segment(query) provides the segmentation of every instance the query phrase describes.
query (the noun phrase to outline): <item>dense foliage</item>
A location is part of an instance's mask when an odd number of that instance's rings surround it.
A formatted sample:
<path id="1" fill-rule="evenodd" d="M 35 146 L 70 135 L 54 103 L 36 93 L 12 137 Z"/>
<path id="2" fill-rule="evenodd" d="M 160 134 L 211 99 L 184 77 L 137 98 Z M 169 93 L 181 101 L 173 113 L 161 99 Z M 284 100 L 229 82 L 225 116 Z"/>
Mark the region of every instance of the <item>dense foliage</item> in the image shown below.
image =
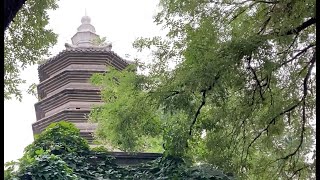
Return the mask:
<path id="1" fill-rule="evenodd" d="M 57 41 L 57 35 L 50 29 L 46 27 L 49 22 L 48 11 L 53 10 L 57 8 L 56 0 L 47 0 L 43 1 L 31 0 L 27 0 L 26 2 L 18 12 L 13 21 L 4 33 L 4 98 L 7 99 L 14 97 L 21 100 L 22 96 L 22 93 L 20 85 L 26 82 L 20 76 L 20 72 L 28 66 L 36 64 L 42 60 L 42 58 L 49 55 L 49 48 L 53 46 Z M 32 92 L 36 86 L 32 85 L 29 90 Z"/>
<path id="2" fill-rule="evenodd" d="M 193 166 L 180 158 L 170 156 L 157 159 L 146 164 L 140 164 L 132 167 L 122 166 L 115 164 L 112 157 L 107 154 L 106 150 L 102 147 L 98 147 L 90 150 L 86 141 L 81 137 L 78 129 L 72 124 L 63 121 L 51 124 L 44 132 L 40 134 L 32 144 L 25 148 L 25 155 L 17 162 L 11 162 L 6 164 L 6 169 L 4 175 L 4 179 L 9 180 L 17 179 L 22 180 L 52 180 L 109 179 L 135 179 L 139 180 L 156 179 L 215 179 L 228 180 L 232 178 L 225 175 L 221 172 L 209 165 Z"/>
<path id="3" fill-rule="evenodd" d="M 148 48 L 153 56 L 151 62 L 145 66 L 141 63 L 137 63 L 138 71 L 145 67 L 149 73 L 136 73 L 131 67 L 121 72 L 111 69 L 109 73 L 93 75 L 92 82 L 102 88 L 102 96 L 105 104 L 92 111 L 90 119 L 99 123 L 97 134 L 98 139 L 110 143 L 114 146 L 127 151 L 150 150 L 165 150 L 166 154 L 190 158 L 195 162 L 208 162 L 225 171 L 233 172 L 243 179 L 313 179 L 315 170 L 315 157 L 308 159 L 313 150 L 314 139 L 315 99 L 315 61 L 316 57 L 315 28 L 315 0 L 298 1 L 294 0 L 265 1 L 245 0 L 234 1 L 226 0 L 202 0 L 198 1 L 188 0 L 160 0 L 160 11 L 155 18 L 155 22 L 162 25 L 168 32 L 167 37 L 140 38 L 133 44 L 140 52 Z"/>

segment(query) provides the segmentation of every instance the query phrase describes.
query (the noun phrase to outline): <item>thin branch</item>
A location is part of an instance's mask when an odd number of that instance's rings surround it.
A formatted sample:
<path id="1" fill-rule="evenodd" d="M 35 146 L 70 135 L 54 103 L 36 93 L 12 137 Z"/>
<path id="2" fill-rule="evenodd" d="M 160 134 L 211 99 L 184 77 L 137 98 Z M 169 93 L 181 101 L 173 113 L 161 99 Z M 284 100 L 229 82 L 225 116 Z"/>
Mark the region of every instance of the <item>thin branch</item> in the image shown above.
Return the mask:
<path id="1" fill-rule="evenodd" d="M 166 97 L 165 98 L 165 99 L 169 99 L 168 98 L 176 95 L 181 93 L 181 91 L 169 91 L 173 93 L 171 94 Z"/>
<path id="2" fill-rule="evenodd" d="M 234 151 L 238 149 L 236 143 L 237 143 L 236 138 L 237 138 L 237 134 L 238 134 L 241 128 L 242 124 L 241 122 L 239 129 L 236 124 L 235 126 L 234 124 L 234 127 L 231 133 L 228 135 L 226 136 L 228 137 L 232 134 L 229 147 L 231 148 L 233 145 L 233 148 L 231 152 L 233 153 Z"/>
<path id="3" fill-rule="evenodd" d="M 275 124 L 276 118 L 278 118 L 278 117 L 291 111 L 297 107 L 302 101 L 299 101 L 299 102 L 293 105 L 289 108 L 283 111 L 277 115 L 273 118 L 271 120 L 265 128 L 259 132 L 257 136 L 250 142 L 247 148 L 247 153 L 246 157 L 248 155 L 249 149 L 252 145 L 264 132 L 268 131 L 269 127 L 273 124 Z"/>
<path id="4" fill-rule="evenodd" d="M 310 66 L 310 63 L 312 63 L 312 59 L 311 61 L 307 62 L 307 64 L 299 71 L 298 76 L 300 76 L 302 72 Z"/>
<path id="5" fill-rule="evenodd" d="M 217 2 L 213 0 L 208 1 L 211 3 L 223 5 L 240 5 L 244 4 L 248 2 L 251 2 L 253 0 L 248 0 L 240 2 L 234 2 L 230 3 L 226 2 Z"/>
<path id="6" fill-rule="evenodd" d="M 270 22 L 271 18 L 271 16 L 269 16 L 265 22 L 264 22 L 262 27 L 258 33 L 259 36 L 259 34 L 264 32 L 266 28 L 268 23 Z"/>
<path id="7" fill-rule="evenodd" d="M 259 88 L 259 93 L 262 100 L 263 102 L 264 100 L 264 99 L 262 91 L 262 87 L 261 83 L 258 78 L 255 70 L 252 68 L 251 63 L 252 56 L 251 55 L 247 58 L 248 62 L 248 66 L 251 72 L 253 73 L 254 77 L 255 80 Z"/>
<path id="8" fill-rule="evenodd" d="M 280 174 L 283 170 L 284 169 L 286 164 L 284 162 L 280 165 L 279 165 L 276 171 L 276 174 L 275 172 L 271 179 L 276 179 L 276 177 L 280 175 Z"/>
<path id="9" fill-rule="evenodd" d="M 243 161 L 243 157 L 245 150 L 246 139 L 245 136 L 246 138 L 245 124 L 245 120 L 243 120 L 241 126 L 243 125 L 243 144 L 244 144 L 241 154 L 241 159 L 240 157 L 241 161 L 242 163 Z"/>
<path id="10" fill-rule="evenodd" d="M 312 58 L 311 63 L 308 69 L 308 72 L 305 78 L 304 77 L 303 90 L 303 96 L 302 100 L 303 104 L 302 109 L 302 123 L 301 127 L 300 142 L 297 148 L 291 153 L 284 157 L 277 159 L 278 160 L 283 159 L 285 160 L 292 156 L 296 154 L 301 147 L 303 143 L 305 129 L 306 117 L 306 104 L 305 100 L 308 92 L 308 81 L 310 77 L 312 69 L 313 69 L 316 58 L 316 54 L 314 51 L 314 54 Z"/>
<path id="11" fill-rule="evenodd" d="M 199 115 L 202 108 L 205 104 L 206 103 L 205 99 L 206 101 L 206 94 L 207 90 L 203 90 L 202 93 L 202 101 L 199 107 L 198 108 L 198 109 L 192 122 L 189 129 L 189 134 L 191 137 L 192 133 L 192 129 L 196 122 L 198 115 Z"/>
<path id="12" fill-rule="evenodd" d="M 298 34 L 305 29 L 312 25 L 316 23 L 316 19 L 317 18 L 313 17 L 308 20 L 302 23 L 302 24 L 295 28 L 289 30 L 283 33 L 275 32 L 273 32 L 267 35 L 285 36 L 287 35 Z"/>
<path id="13" fill-rule="evenodd" d="M 202 108 L 205 105 L 206 101 L 206 95 L 207 91 L 213 90 L 212 89 L 216 83 L 217 81 L 220 77 L 219 73 L 220 74 L 219 72 L 218 74 L 213 81 L 212 85 L 210 86 L 206 89 L 201 90 L 200 92 L 202 93 L 202 101 L 196 112 L 195 116 L 190 126 L 189 131 L 189 135 L 192 136 L 192 129 L 196 122 Z"/>
<path id="14" fill-rule="evenodd" d="M 272 77 L 270 73 L 270 77 L 268 78 L 267 87 L 268 91 L 269 89 L 270 95 L 270 105 L 273 106 L 273 101 L 274 103 L 273 98 L 272 91 L 270 87 L 271 81 L 271 79 Z"/>
<path id="15" fill-rule="evenodd" d="M 296 41 L 299 35 L 299 33 L 297 33 L 294 38 L 292 42 L 287 49 L 282 52 L 276 54 L 279 55 L 289 51 Z"/>
<path id="16" fill-rule="evenodd" d="M 312 69 L 313 69 L 315 61 L 316 61 L 316 51 L 315 51 L 312 58 L 311 63 L 308 69 L 308 72 L 304 80 L 304 99 L 307 95 L 307 83 L 310 77 Z"/>
<path id="17" fill-rule="evenodd" d="M 288 179 L 293 179 L 294 176 L 302 170 L 309 167 L 308 165 L 305 166 L 300 168 L 295 171 L 294 172 L 290 178 Z"/>
<path id="18" fill-rule="evenodd" d="M 247 10 L 251 8 L 256 4 L 258 3 L 256 2 L 252 2 L 248 7 L 244 8 L 244 9 L 234 16 L 232 18 L 229 23 L 229 24 L 237 18 Z"/>
<path id="19" fill-rule="evenodd" d="M 254 105 L 255 98 L 255 94 L 257 89 L 255 86 L 253 93 L 252 94 L 252 103 L 250 104 L 251 106 Z"/>
<path id="20" fill-rule="evenodd" d="M 275 162 L 279 160 L 287 160 L 288 158 L 292 158 L 298 151 L 301 148 L 303 141 L 305 129 L 306 118 L 305 105 L 306 107 L 305 100 L 308 90 L 307 84 L 311 74 L 312 69 L 313 69 L 316 58 L 316 52 L 314 52 L 311 62 L 311 63 L 308 69 L 308 72 L 304 79 L 303 87 L 303 96 L 301 100 L 299 102 L 288 109 L 282 112 L 271 120 L 267 126 L 267 127 L 262 130 L 251 142 L 247 148 L 247 154 L 248 156 L 249 149 L 256 140 L 261 136 L 263 132 L 267 131 L 271 124 L 274 123 L 277 117 L 290 112 L 296 108 L 302 101 L 303 105 L 303 108 L 302 121 L 300 138 L 300 142 L 298 146 L 295 150 L 295 151 L 291 153 L 284 157 L 280 158 L 277 159 L 269 163 L 270 164 Z"/>
<path id="21" fill-rule="evenodd" d="M 316 23 L 316 18 L 314 17 L 312 18 L 311 18 L 305 22 L 303 23 L 299 26 L 286 32 L 285 35 L 297 34 L 303 30 Z"/>
<path id="22" fill-rule="evenodd" d="M 261 3 L 272 4 L 276 4 L 280 2 L 278 1 L 267 1 L 257 0 L 253 0 L 254 2 Z"/>
<path id="23" fill-rule="evenodd" d="M 307 51 L 309 49 L 316 46 L 317 45 L 313 43 L 304 48 L 298 53 L 293 57 L 290 59 L 280 64 L 280 66 L 276 68 L 282 67 L 282 66 L 287 64 L 291 62 Z"/>
<path id="24" fill-rule="evenodd" d="M 234 2 L 230 3 L 224 2 L 217 2 L 213 0 L 210 0 L 210 3 L 220 4 L 235 5 L 240 5 L 244 4 L 248 2 L 262 3 L 271 4 L 276 4 L 280 2 L 278 1 L 271 1 L 255 0 L 248 0 L 240 2 Z"/>

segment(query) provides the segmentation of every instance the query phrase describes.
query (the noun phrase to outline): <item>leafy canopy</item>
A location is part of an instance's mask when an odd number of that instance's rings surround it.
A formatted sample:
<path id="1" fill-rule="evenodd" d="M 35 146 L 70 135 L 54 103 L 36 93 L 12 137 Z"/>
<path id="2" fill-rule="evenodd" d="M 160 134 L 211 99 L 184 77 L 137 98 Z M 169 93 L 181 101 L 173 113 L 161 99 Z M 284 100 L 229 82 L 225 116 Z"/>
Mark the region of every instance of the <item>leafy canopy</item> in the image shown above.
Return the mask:
<path id="1" fill-rule="evenodd" d="M 219 1 L 207 0 L 196 1 L 188 0 L 160 0 L 160 12 L 155 17 L 155 22 L 162 25 L 168 32 L 167 37 L 138 38 L 134 44 L 138 51 L 149 49 L 152 56 L 152 63 L 145 65 L 138 63 L 137 69 L 146 68 L 150 72 L 146 75 L 134 72 L 131 67 L 121 72 L 111 69 L 109 73 L 93 75 L 92 82 L 102 88 L 102 97 L 105 104 L 94 109 L 90 115 L 91 120 L 99 123 L 97 133 L 98 139 L 110 142 L 115 146 L 128 151 L 163 149 L 166 154 L 191 158 L 195 162 L 208 162 L 225 171 L 233 172 L 241 179 L 283 179 L 293 178 L 308 179 L 314 177 L 315 159 L 308 159 L 313 150 L 314 142 L 314 130 L 313 126 L 315 115 L 315 55 L 316 51 L 315 36 L 315 0 L 299 1 L 292 0 L 268 1 L 235 1 L 223 0 Z"/>
<path id="2" fill-rule="evenodd" d="M 45 57 L 49 55 L 49 48 L 56 44 L 57 40 L 57 35 L 52 30 L 47 28 L 49 21 L 48 10 L 54 10 L 58 7 L 57 0 L 48 0 L 42 1 L 32 0 L 28 0 L 18 12 L 13 21 L 6 30 L 4 36 L 4 98 L 7 99 L 14 97 L 21 101 L 22 97 L 22 92 L 19 86 L 26 81 L 20 77 L 20 72 L 25 69 L 29 65 L 33 65 L 38 63 Z M 28 91 L 32 93 L 36 85 L 31 85 Z"/>

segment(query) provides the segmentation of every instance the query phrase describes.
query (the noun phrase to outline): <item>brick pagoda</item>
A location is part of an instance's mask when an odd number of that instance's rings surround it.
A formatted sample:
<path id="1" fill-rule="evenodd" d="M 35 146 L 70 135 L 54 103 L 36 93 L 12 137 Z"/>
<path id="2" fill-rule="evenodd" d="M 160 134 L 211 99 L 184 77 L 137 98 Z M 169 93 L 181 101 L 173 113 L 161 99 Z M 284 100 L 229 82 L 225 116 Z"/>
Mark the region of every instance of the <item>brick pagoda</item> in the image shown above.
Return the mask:
<path id="1" fill-rule="evenodd" d="M 36 117 L 36 122 L 32 124 L 34 134 L 37 134 L 44 130 L 50 123 L 64 120 L 74 123 L 80 130 L 81 136 L 87 139 L 89 143 L 92 143 L 93 135 L 96 125 L 88 122 L 87 117 L 92 107 L 102 103 L 100 95 L 100 89 L 94 86 L 89 82 L 89 78 L 95 73 L 99 73 L 106 72 L 108 66 L 112 66 L 121 71 L 130 63 L 123 59 L 111 50 L 112 44 L 107 44 L 102 46 L 95 45 L 94 40 L 99 37 L 96 33 L 95 28 L 90 23 L 90 17 L 84 16 L 81 20 L 82 24 L 78 27 L 77 32 L 71 39 L 73 44 L 65 44 L 66 49 L 61 52 L 56 56 L 49 59 L 38 67 L 38 73 L 40 82 L 37 87 L 39 100 L 35 105 Z"/>

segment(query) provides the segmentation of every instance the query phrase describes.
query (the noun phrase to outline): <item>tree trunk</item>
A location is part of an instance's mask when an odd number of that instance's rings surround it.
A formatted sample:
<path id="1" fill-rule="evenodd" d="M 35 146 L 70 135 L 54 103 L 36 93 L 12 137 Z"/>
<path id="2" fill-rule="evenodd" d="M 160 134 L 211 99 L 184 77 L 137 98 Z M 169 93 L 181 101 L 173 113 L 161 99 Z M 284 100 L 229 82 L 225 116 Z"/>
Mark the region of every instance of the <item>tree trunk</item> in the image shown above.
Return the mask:
<path id="1" fill-rule="evenodd" d="M 4 33 L 7 28 L 16 15 L 17 13 L 21 8 L 25 2 L 27 0 L 5 0 L 4 3 L 4 25 L 3 27 Z"/>

